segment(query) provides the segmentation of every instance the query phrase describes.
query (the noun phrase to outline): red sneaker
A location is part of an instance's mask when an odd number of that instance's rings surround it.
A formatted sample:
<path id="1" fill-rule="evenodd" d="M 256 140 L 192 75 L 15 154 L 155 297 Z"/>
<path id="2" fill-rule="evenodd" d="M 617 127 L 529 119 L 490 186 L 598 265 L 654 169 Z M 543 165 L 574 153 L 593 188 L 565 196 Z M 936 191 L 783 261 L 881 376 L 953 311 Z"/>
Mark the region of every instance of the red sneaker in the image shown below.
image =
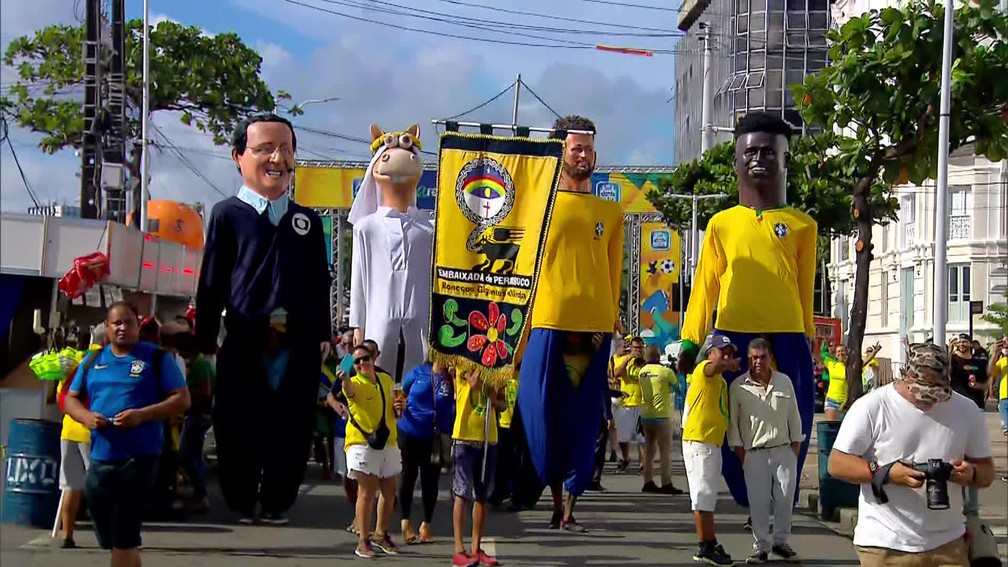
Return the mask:
<path id="1" fill-rule="evenodd" d="M 482 549 L 478 549 L 474 556 L 480 566 L 487 567 L 496 567 L 500 565 L 499 561 L 495 558 L 486 554 Z"/>
<path id="2" fill-rule="evenodd" d="M 452 558 L 452 565 L 460 567 L 474 567 L 480 564 L 477 557 L 470 557 L 467 553 L 463 552 L 454 554 Z"/>

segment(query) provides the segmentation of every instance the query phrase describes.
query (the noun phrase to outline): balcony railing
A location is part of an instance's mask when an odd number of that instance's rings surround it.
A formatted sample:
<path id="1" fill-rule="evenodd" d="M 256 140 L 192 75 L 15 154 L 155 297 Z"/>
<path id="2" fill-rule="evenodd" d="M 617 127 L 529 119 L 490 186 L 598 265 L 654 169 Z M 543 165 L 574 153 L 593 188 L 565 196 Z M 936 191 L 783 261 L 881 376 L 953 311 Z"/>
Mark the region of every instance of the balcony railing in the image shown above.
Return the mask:
<path id="1" fill-rule="evenodd" d="M 967 215 L 956 215 L 950 217 L 949 232 L 949 240 L 969 240 L 972 236 L 971 217 Z"/>
<path id="2" fill-rule="evenodd" d="M 916 226 L 912 224 L 908 224 L 903 226 L 903 242 L 904 246 L 913 246 L 916 241 Z"/>

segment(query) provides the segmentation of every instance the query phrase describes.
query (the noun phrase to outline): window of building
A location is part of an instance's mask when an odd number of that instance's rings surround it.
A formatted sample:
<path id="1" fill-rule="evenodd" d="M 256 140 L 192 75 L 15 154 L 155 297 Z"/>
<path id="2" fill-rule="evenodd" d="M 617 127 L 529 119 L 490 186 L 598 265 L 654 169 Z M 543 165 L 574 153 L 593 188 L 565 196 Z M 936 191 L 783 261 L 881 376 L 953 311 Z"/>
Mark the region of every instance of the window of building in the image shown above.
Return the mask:
<path id="1" fill-rule="evenodd" d="M 900 311 L 900 334 L 905 336 L 915 323 L 914 294 L 914 267 L 906 267 L 901 269 Z"/>
<path id="2" fill-rule="evenodd" d="M 827 12 L 809 12 L 809 29 L 823 31 L 827 29 L 828 21 Z"/>
<path id="3" fill-rule="evenodd" d="M 786 34 L 786 46 L 789 48 L 805 48 L 807 45 L 807 35 L 805 31 L 788 31 Z"/>
<path id="4" fill-rule="evenodd" d="M 842 261 L 845 261 L 849 259 L 849 241 L 847 237 L 840 237 L 837 242 L 839 259 Z"/>
<path id="5" fill-rule="evenodd" d="M 786 5 L 788 12 L 797 12 L 799 11 L 804 12 L 806 8 L 806 0 L 786 0 Z"/>
<path id="6" fill-rule="evenodd" d="M 969 264 L 949 264 L 948 287 L 949 298 L 948 311 L 948 321 L 961 323 L 969 321 L 969 305 L 971 298 L 971 268 Z"/>
<path id="7" fill-rule="evenodd" d="M 880 306 L 881 310 L 880 317 L 880 326 L 884 328 L 888 327 L 888 273 L 883 270 L 881 278 L 881 297 Z"/>
<path id="8" fill-rule="evenodd" d="M 765 12 L 753 12 L 751 16 L 750 27 L 750 31 L 756 33 L 765 32 L 767 23 Z"/>
<path id="9" fill-rule="evenodd" d="M 751 109 L 764 107 L 765 103 L 764 91 L 759 88 L 755 88 L 748 91 L 748 107 Z"/>
<path id="10" fill-rule="evenodd" d="M 764 83 L 765 73 L 764 71 L 755 71 L 748 74 L 745 85 L 745 88 L 750 89 L 757 89 L 762 87 Z"/>
<path id="11" fill-rule="evenodd" d="M 888 251 L 889 247 L 889 240 L 890 236 L 888 223 L 881 226 L 881 251 L 884 252 Z"/>
<path id="12" fill-rule="evenodd" d="M 730 91 L 735 91 L 741 88 L 747 78 L 747 74 L 741 74 L 734 76 L 729 88 Z"/>
<path id="13" fill-rule="evenodd" d="M 765 68 L 766 57 L 765 52 L 760 49 L 754 49 L 748 53 L 748 68 L 751 70 L 759 70 Z"/>
<path id="14" fill-rule="evenodd" d="M 767 5 L 767 0 L 750 0 L 750 7 L 753 12 L 765 12 Z"/>
<path id="15" fill-rule="evenodd" d="M 767 12 L 774 12 L 783 13 L 785 6 L 785 0 L 767 0 Z"/>
<path id="16" fill-rule="evenodd" d="M 736 27 L 737 33 L 742 34 L 748 32 L 749 28 L 749 16 L 744 14 L 743 15 L 739 15 L 736 21 Z"/>
<path id="17" fill-rule="evenodd" d="M 970 185 L 956 185 L 949 188 L 950 194 L 950 214 L 953 216 L 968 216 L 972 208 L 972 194 Z"/>
<path id="18" fill-rule="evenodd" d="M 803 11 L 798 13 L 788 12 L 786 21 L 788 29 L 795 30 L 805 30 L 807 27 L 807 14 Z"/>
<path id="19" fill-rule="evenodd" d="M 748 12 L 749 8 L 749 0 L 737 0 L 736 4 L 738 13 L 744 13 Z"/>

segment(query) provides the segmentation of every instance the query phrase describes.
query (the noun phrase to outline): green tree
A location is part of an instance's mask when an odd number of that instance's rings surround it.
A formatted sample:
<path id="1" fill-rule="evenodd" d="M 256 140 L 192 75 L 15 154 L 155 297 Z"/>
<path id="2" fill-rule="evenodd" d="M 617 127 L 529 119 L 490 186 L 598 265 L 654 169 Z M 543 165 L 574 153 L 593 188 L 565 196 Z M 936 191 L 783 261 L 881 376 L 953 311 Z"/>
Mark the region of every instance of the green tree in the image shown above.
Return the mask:
<path id="1" fill-rule="evenodd" d="M 198 28 L 167 21 L 150 29 L 150 112 L 176 111 L 181 121 L 211 135 L 216 144 L 224 144 L 237 123 L 247 113 L 257 110 L 273 110 L 276 100 L 260 76 L 262 58 L 255 50 L 246 46 L 234 32 L 208 36 Z M 84 26 L 53 25 L 11 41 L 4 55 L 3 64 L 17 69 L 18 81 L 0 101 L 0 108 L 12 116 L 18 125 L 42 134 L 39 148 L 49 153 L 81 146 L 84 121 L 78 88 L 83 87 L 85 71 L 83 58 Z M 141 138 L 143 20 L 127 21 L 125 65 L 128 104 L 136 112 L 128 112 L 127 138 Z M 134 147 L 129 161 L 134 174 L 139 163 L 139 149 Z M 286 93 L 278 93 L 278 98 L 286 98 Z"/>
<path id="2" fill-rule="evenodd" d="M 850 212 L 852 200 L 849 188 L 856 179 L 849 159 L 844 156 L 832 155 L 840 138 L 831 131 L 814 136 L 796 136 L 791 140 L 787 189 L 788 204 L 806 212 L 817 221 L 820 234 L 824 237 L 827 251 L 829 237 L 852 234 L 856 226 Z M 728 141 L 713 147 L 699 159 L 680 166 L 672 173 L 663 177 L 659 184 L 659 189 L 650 191 L 647 198 L 662 215 L 664 222 L 677 229 L 690 229 L 692 202 L 679 196 L 695 194 L 706 195 L 724 193 L 727 197 L 720 199 L 707 199 L 698 201 L 698 226 L 704 230 L 710 218 L 717 212 L 738 203 L 737 177 L 734 166 L 734 142 Z M 879 176 L 871 187 L 871 195 L 877 222 L 894 221 L 898 205 Z"/>
<path id="3" fill-rule="evenodd" d="M 852 134 L 837 139 L 838 154 L 847 160 L 857 181 L 849 186 L 853 199 L 853 216 L 857 226 L 856 283 L 848 339 L 847 376 L 861 376 L 863 363 L 861 355 L 867 312 L 870 264 L 873 258 L 871 235 L 872 222 L 878 215 L 872 194 L 880 173 L 887 183 L 913 181 L 916 185 L 936 176 L 944 9 L 942 4 L 913 0 L 902 8 L 876 9 L 848 21 L 841 27 L 827 32 L 830 64 L 817 74 L 807 76 L 803 84 L 793 86 L 803 119 L 828 129 L 840 128 Z M 955 10 L 954 25 L 949 152 L 971 144 L 974 152 L 997 162 L 1008 155 L 1008 128 L 1005 121 L 1008 105 L 1008 16 L 998 11 L 993 0 L 979 0 L 979 5 L 965 4 Z M 861 380 L 849 380 L 849 405 L 862 394 Z"/>
<path id="4" fill-rule="evenodd" d="M 1008 336 L 1008 301 L 1003 301 L 990 304 L 982 317 L 983 320 L 995 326 L 997 328 L 990 334 L 994 334 L 997 339 Z M 1008 300 L 1008 291 L 1001 293 L 1004 299 Z"/>

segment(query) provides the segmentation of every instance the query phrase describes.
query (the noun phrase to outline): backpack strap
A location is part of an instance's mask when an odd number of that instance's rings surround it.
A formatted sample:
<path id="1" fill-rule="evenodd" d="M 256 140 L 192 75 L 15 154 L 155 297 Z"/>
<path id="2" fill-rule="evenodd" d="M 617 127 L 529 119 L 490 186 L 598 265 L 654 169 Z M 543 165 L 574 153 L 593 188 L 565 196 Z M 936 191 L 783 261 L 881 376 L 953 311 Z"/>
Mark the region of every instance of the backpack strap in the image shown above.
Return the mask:
<path id="1" fill-rule="evenodd" d="M 163 349 L 159 347 L 155 347 L 152 356 L 151 362 L 153 366 L 153 375 L 159 386 L 163 391 L 162 374 L 162 369 L 167 352 Z"/>

